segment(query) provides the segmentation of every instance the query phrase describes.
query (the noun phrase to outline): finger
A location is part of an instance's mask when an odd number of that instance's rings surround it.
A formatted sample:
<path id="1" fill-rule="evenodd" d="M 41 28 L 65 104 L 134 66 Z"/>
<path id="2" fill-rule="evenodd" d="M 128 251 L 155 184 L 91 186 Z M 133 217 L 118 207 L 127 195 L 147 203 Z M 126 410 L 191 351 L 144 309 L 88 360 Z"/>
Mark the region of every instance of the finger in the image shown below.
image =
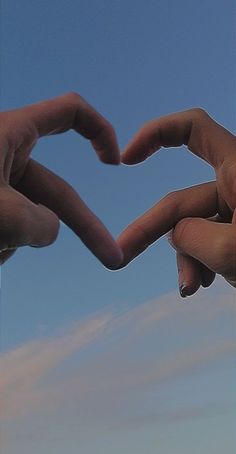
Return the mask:
<path id="1" fill-rule="evenodd" d="M 31 159 L 28 163 L 24 174 L 20 182 L 15 188 L 36 203 L 40 203 L 46 206 L 51 210 L 67 225 L 78 235 L 83 242 L 102 263 L 108 268 L 115 269 L 119 266 L 123 259 L 123 255 L 121 250 L 111 235 L 102 223 L 91 211 L 85 204 L 74 189 L 66 182 L 61 178 L 37 162 Z"/>
<path id="2" fill-rule="evenodd" d="M 178 275 L 180 295 L 183 297 L 193 295 L 199 288 L 201 284 L 204 287 L 209 287 L 213 282 L 215 277 L 215 273 L 210 270 L 205 266 L 198 261 L 191 257 L 187 255 L 181 253 L 177 250 L 176 256 L 177 260 Z"/>
<path id="3" fill-rule="evenodd" d="M 189 256 L 183 254 L 177 251 L 176 256 L 177 262 L 178 276 L 180 295 L 183 297 L 189 296 L 195 293 L 199 288 L 201 284 L 201 272 L 199 264 L 196 260 Z"/>
<path id="4" fill-rule="evenodd" d="M 45 206 L 37 205 L 33 203 L 21 194 L 20 194 L 11 187 L 1 187 L 1 203 L 0 226 L 0 250 L 9 250 L 15 249 L 20 246 L 24 246 L 28 245 L 36 247 L 41 247 L 46 246 L 54 242 L 58 234 L 59 228 L 59 221 L 57 216 Z"/>
<path id="5" fill-rule="evenodd" d="M 220 274 L 230 282 L 236 282 L 236 226 L 232 224 L 220 223 L 212 222 L 206 219 L 196 218 L 186 218 L 188 219 L 183 219 L 174 227 L 172 234 L 172 241 L 174 246 L 183 254 L 189 255 L 200 262 L 212 271 L 212 272 Z"/>
<path id="6" fill-rule="evenodd" d="M 123 251 L 124 255 L 124 260 L 121 266 L 124 266 L 140 254 L 159 238 L 168 232 L 183 218 L 192 216 L 201 217 L 207 217 L 214 216 L 217 212 L 217 195 L 215 182 L 210 182 L 182 190 L 171 193 L 166 196 L 143 215 L 137 219 L 124 230 L 118 239 L 118 243 Z"/>
<path id="7" fill-rule="evenodd" d="M 112 126 L 107 120 L 85 101 L 82 97 L 75 93 L 70 93 L 51 100 L 44 101 L 18 110 L 20 116 L 24 115 L 26 119 L 30 121 L 36 129 L 39 136 L 43 136 L 61 133 L 73 129 L 86 138 L 90 140 L 95 150 L 101 161 L 105 163 L 116 164 L 120 164 L 120 155 L 115 132 Z"/>
<path id="8" fill-rule="evenodd" d="M 177 147 L 186 144 L 189 150 L 206 161 L 214 167 L 218 168 L 226 158 L 228 159 L 230 155 L 235 155 L 236 139 L 230 132 L 217 123 L 202 109 L 192 109 L 185 111 L 165 116 L 149 122 L 141 128 L 126 148 L 121 157 L 122 162 L 126 164 L 136 164 L 143 161 L 150 156 L 161 147 Z"/>
<path id="9" fill-rule="evenodd" d="M 211 270 L 206 266 L 202 264 L 201 265 L 201 274 L 202 278 L 201 279 L 201 283 L 202 287 L 206 288 L 210 286 L 214 281 L 216 276 L 216 273 Z"/>
<path id="10" fill-rule="evenodd" d="M 199 289 L 200 285 L 205 288 L 210 286 L 213 282 L 215 278 L 215 273 L 208 268 L 197 260 L 187 255 L 180 253 L 173 244 L 172 239 L 172 230 L 168 235 L 168 240 L 171 245 L 176 251 L 176 258 L 177 264 L 180 295 L 184 297 L 192 295 Z M 218 214 L 207 219 L 216 222 L 223 222 L 222 218 Z"/>
<path id="11" fill-rule="evenodd" d="M 171 245 L 176 251 L 176 257 L 178 273 L 178 277 L 180 294 L 183 298 L 187 296 L 193 295 L 199 288 L 201 284 L 205 288 L 209 287 L 213 282 L 215 278 L 215 273 L 208 268 L 197 260 L 185 254 L 180 253 L 173 244 L 172 239 L 172 230 L 168 235 L 168 240 Z M 213 222 L 223 222 L 222 218 L 218 214 L 207 219 Z"/>

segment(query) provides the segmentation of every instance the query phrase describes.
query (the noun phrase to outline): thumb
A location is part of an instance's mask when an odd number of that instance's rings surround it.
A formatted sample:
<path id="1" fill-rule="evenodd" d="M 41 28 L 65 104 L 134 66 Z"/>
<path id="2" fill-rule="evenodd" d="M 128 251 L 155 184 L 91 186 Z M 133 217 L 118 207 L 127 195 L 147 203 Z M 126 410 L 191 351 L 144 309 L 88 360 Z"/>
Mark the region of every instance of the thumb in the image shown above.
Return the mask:
<path id="1" fill-rule="evenodd" d="M 42 205 L 37 205 L 32 202 L 23 195 L 19 193 L 10 187 L 1 188 L 1 202 L 0 225 L 0 250 L 2 251 L 15 249 L 20 246 L 26 246 L 41 247 L 46 246 L 54 242 L 58 234 L 59 226 L 59 219 L 51 210 Z"/>
<path id="2" fill-rule="evenodd" d="M 29 228 L 29 235 L 31 235 L 31 241 L 29 245 L 33 247 L 42 247 L 47 246 L 53 243 L 56 239 L 58 235 L 60 225 L 58 216 L 52 211 L 47 207 L 41 204 L 35 205 L 33 202 L 34 210 L 32 210 Z"/>
<path id="3" fill-rule="evenodd" d="M 186 218 L 177 223 L 171 234 L 171 242 L 174 248 L 179 252 L 192 257 L 200 262 L 214 272 L 222 275 L 232 286 L 236 287 L 236 224 L 220 223 L 214 222 L 206 219 L 198 218 Z"/>

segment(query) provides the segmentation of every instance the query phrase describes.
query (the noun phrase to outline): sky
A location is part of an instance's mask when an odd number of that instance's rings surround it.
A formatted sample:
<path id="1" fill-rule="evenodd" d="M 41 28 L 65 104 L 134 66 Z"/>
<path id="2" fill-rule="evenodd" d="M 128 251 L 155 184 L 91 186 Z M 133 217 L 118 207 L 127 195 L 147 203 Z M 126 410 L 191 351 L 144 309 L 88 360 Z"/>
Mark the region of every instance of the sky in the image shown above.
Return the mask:
<path id="1" fill-rule="evenodd" d="M 161 454 L 232 453 L 235 446 L 234 430 L 235 418 L 235 368 L 233 358 L 235 339 L 235 291 L 219 277 L 210 289 L 201 290 L 193 297 L 183 300 L 178 297 L 175 255 L 164 237 L 126 268 L 118 272 L 107 271 L 67 227 L 62 225 L 56 243 L 49 247 L 40 249 L 22 248 L 2 267 L 0 387 L 3 403 L 0 417 L 3 454 L 54 453 L 94 453 Z M 63 0 L 57 1 L 1 0 L 0 104 L 3 111 L 73 91 L 78 92 L 114 125 L 121 150 L 141 125 L 147 121 L 162 115 L 201 106 L 215 119 L 235 133 L 236 102 L 235 31 L 235 1 L 206 0 L 202 2 L 160 0 L 132 1 L 96 0 L 82 1 Z M 145 163 L 131 168 L 124 166 L 114 167 L 100 163 L 88 142 L 73 132 L 40 140 L 33 152 L 34 158 L 69 181 L 116 237 L 124 227 L 168 192 L 214 179 L 212 168 L 183 148 L 162 150 Z"/>

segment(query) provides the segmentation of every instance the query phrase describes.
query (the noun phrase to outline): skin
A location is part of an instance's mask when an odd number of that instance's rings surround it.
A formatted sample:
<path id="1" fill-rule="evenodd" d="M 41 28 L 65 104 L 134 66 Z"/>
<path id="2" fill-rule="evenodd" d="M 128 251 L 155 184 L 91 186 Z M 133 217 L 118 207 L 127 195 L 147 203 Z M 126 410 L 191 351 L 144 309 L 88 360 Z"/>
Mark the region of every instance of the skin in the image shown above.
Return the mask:
<path id="1" fill-rule="evenodd" d="M 107 268 L 117 269 L 125 266 L 159 238 L 169 232 L 169 241 L 176 251 L 181 296 L 193 295 L 200 286 L 207 287 L 213 282 L 216 273 L 221 274 L 231 285 L 236 286 L 236 137 L 211 119 L 207 113 L 200 109 L 195 109 L 166 116 L 148 123 L 139 131 L 123 153 L 121 158 L 123 163 L 129 165 L 137 164 L 145 160 L 161 147 L 174 147 L 185 144 L 191 152 L 205 160 L 215 168 L 216 181 L 203 184 L 170 193 L 143 215 L 124 230 L 116 243 L 102 223 L 87 207 L 73 188 L 64 180 L 31 158 L 32 149 L 40 137 L 64 132 L 71 129 L 89 139 L 99 158 L 103 163 L 120 164 L 120 155 L 114 130 L 110 124 L 83 99 L 73 92 L 58 98 L 0 114 L 0 203 L 1 207 L 0 222 L 0 263 L 4 263 L 21 246 L 43 247 L 52 244 L 58 235 L 59 219 L 69 226 L 81 239 L 84 243 Z"/>
<path id="2" fill-rule="evenodd" d="M 143 162 L 162 147 L 176 147 L 185 144 L 190 151 L 212 165 L 215 171 L 216 180 L 170 193 L 144 214 L 127 227 L 118 238 L 118 243 L 124 252 L 124 260 L 122 266 L 126 265 L 162 236 L 169 232 L 169 241 L 176 250 L 180 292 L 183 297 L 193 295 L 201 285 L 208 288 L 214 280 L 216 273 L 222 275 L 232 286 L 236 287 L 236 140 L 235 136 L 211 119 L 209 115 L 201 109 L 192 109 L 186 111 L 166 116 L 149 122 L 143 126 L 128 145 L 122 154 L 121 161 L 128 166 Z"/>
<path id="3" fill-rule="evenodd" d="M 92 213 L 72 187 L 64 180 L 31 158 L 31 151 L 40 137 L 64 132 L 73 129 L 90 141 L 100 160 L 104 163 L 116 165 L 120 163 L 120 155 L 114 130 L 110 124 L 84 100 L 78 94 L 70 93 L 63 96 L 19 109 L 0 113 L 0 204 L 1 208 L 0 219 L 0 264 L 4 263 L 19 247 L 28 245 L 34 247 L 48 246 L 55 241 L 59 230 L 59 220 L 61 220 L 73 230 L 93 253 L 107 268 L 116 269 L 123 259 L 122 251 L 99 219 Z"/>

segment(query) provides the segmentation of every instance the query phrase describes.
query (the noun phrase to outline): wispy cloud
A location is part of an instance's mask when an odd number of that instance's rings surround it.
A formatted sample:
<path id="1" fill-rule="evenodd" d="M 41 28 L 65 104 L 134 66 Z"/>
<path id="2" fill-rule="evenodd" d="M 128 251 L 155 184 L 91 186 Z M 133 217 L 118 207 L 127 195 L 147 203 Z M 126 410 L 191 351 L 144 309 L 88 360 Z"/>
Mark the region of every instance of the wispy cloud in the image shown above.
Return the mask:
<path id="1" fill-rule="evenodd" d="M 101 314 L 103 315 L 91 317 L 89 320 L 72 325 L 66 333 L 46 339 L 38 340 L 33 340 L 11 351 L 3 353 L 0 358 L 0 368 L 1 372 L 0 381 L 1 409 L 0 418 L 4 419 L 12 415 L 19 415 L 23 412 L 31 410 L 40 404 L 38 397 L 37 390 L 40 379 L 44 378 L 50 371 L 74 353 L 79 351 L 87 344 L 92 342 L 98 337 L 102 335 L 111 318 L 111 314 Z"/>
<path id="2" fill-rule="evenodd" d="M 91 406 L 92 401 L 100 407 L 108 405 L 110 416 L 112 402 L 115 398 L 117 403 L 120 397 L 145 393 L 153 387 L 159 386 L 196 372 L 232 355 L 235 350 L 235 338 L 229 333 L 222 337 L 215 334 L 209 337 L 209 330 L 219 325 L 225 315 L 233 317 L 235 302 L 234 291 L 227 287 L 222 290 L 220 284 L 207 300 L 206 293 L 202 292 L 190 301 L 182 302 L 175 292 L 118 314 L 110 311 L 102 312 L 69 327 L 49 338 L 33 340 L 1 355 L 0 364 L 1 421 L 10 421 L 21 416 L 31 415 L 36 411 L 46 412 L 66 404 L 67 408 L 75 402 L 80 405 L 86 415 L 86 401 Z M 80 351 L 86 347 L 87 362 L 80 361 Z M 51 377 L 58 366 L 65 370 L 62 375 Z M 74 359 L 70 365 L 65 361 L 74 355 Z M 183 345 L 183 339 L 190 341 Z M 200 415 L 201 411 L 195 413 Z"/>
<path id="3" fill-rule="evenodd" d="M 146 426 L 166 425 L 167 424 L 180 423 L 202 419 L 205 419 L 215 417 L 219 415 L 230 414 L 234 414 L 235 409 L 235 405 L 231 402 L 222 402 L 218 401 L 216 402 L 209 402 L 198 405 L 195 405 L 190 407 L 181 405 L 177 408 L 172 409 L 167 411 L 160 410 L 152 411 L 146 414 L 141 416 L 137 415 L 133 415 L 131 419 L 126 419 L 124 425 L 120 420 L 119 424 L 111 425 L 110 430 L 120 430 L 124 431 L 131 428 L 137 430 Z"/>

